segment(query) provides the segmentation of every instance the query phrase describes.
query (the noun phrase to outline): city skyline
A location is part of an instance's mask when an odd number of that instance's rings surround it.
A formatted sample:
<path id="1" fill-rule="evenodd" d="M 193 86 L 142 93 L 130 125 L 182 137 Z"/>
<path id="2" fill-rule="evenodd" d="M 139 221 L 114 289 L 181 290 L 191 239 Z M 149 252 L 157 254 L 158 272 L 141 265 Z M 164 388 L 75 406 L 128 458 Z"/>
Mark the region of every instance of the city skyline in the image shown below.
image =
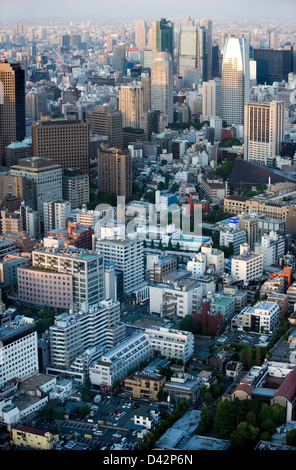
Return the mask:
<path id="1" fill-rule="evenodd" d="M 177 16 L 184 17 L 190 16 L 197 17 L 207 17 L 216 18 L 220 17 L 246 20 L 250 18 L 273 19 L 279 19 L 292 20 L 296 10 L 294 0 L 282 0 L 280 9 L 278 3 L 274 0 L 261 0 L 259 3 L 254 0 L 245 0 L 235 3 L 230 0 L 226 0 L 222 3 L 218 0 L 213 0 L 208 4 L 200 1 L 194 2 L 191 0 L 187 0 L 180 2 L 165 0 L 160 4 L 155 0 L 151 0 L 148 5 L 142 4 L 139 6 L 138 2 L 131 0 L 124 3 L 118 0 L 114 0 L 109 4 L 102 1 L 86 0 L 82 3 L 76 0 L 75 2 L 67 0 L 61 3 L 56 0 L 51 1 L 47 6 L 36 0 L 29 0 L 24 3 L 20 0 L 12 0 L 14 1 L 3 0 L 1 7 L 1 15 L 2 21 L 13 20 L 28 20 L 40 18 L 57 18 L 55 17 L 82 18 L 123 18 L 131 17 L 139 19 L 143 17 L 150 18 L 165 16 L 172 18 Z"/>

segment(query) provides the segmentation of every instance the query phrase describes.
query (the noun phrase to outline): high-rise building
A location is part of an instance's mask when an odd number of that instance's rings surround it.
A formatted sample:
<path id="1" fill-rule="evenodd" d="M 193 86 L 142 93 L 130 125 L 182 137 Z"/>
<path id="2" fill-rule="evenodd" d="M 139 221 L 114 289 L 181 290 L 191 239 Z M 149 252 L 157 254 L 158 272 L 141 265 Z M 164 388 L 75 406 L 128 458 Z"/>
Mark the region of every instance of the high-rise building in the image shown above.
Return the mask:
<path id="1" fill-rule="evenodd" d="M 183 83 L 185 87 L 191 87 L 195 81 L 195 72 L 197 68 L 197 54 L 198 40 L 197 25 L 188 25 L 184 26 L 182 25 L 179 30 L 178 40 L 177 57 L 177 74 L 183 78 Z"/>
<path id="2" fill-rule="evenodd" d="M 203 81 L 203 113 L 202 111 L 203 116 L 207 116 L 208 120 L 212 118 L 219 117 L 221 116 L 221 112 L 222 110 L 221 106 L 222 90 L 222 84 L 221 79 L 215 79 L 207 82 Z"/>
<path id="3" fill-rule="evenodd" d="M 143 113 L 146 113 L 151 110 L 151 77 L 149 73 L 143 72 L 141 75 L 141 84 L 143 88 Z"/>
<path id="4" fill-rule="evenodd" d="M 168 121 L 173 123 L 173 63 L 171 54 L 167 52 L 158 52 L 154 54 L 151 75 L 151 107 L 153 111 L 159 111 L 168 116 Z"/>
<path id="5" fill-rule="evenodd" d="M 141 239 L 131 240 L 127 238 L 125 239 L 97 239 L 96 244 L 96 249 L 100 254 L 104 256 L 104 263 L 113 263 L 115 269 L 123 273 L 124 290 L 125 294 L 130 294 L 135 290 L 146 284 L 145 279 L 144 265 L 143 242 Z"/>
<path id="6" fill-rule="evenodd" d="M 104 269 L 103 256 L 99 254 L 93 254 L 85 253 L 85 250 L 80 250 L 77 248 L 60 251 L 47 248 L 32 251 L 32 265 L 39 268 L 53 272 L 72 274 L 73 300 L 74 305 L 79 309 L 84 309 L 88 306 L 97 304 L 104 299 Z"/>
<path id="7" fill-rule="evenodd" d="M 25 102 L 26 108 L 26 118 L 30 118 L 34 121 L 40 120 L 42 116 L 48 116 L 49 114 L 47 103 L 47 95 L 45 91 L 39 91 L 37 92 L 30 92 L 26 94 Z"/>
<path id="8" fill-rule="evenodd" d="M 72 169 L 63 170 L 65 171 L 62 177 L 62 187 L 63 199 L 70 202 L 72 209 L 81 208 L 83 204 L 89 204 L 89 178 L 87 174 L 83 174 L 80 170 Z"/>
<path id="9" fill-rule="evenodd" d="M 5 147 L 13 142 L 25 140 L 26 135 L 25 102 L 25 72 L 21 67 L 19 63 L 14 63 L 0 62 L 0 154 L 4 152 Z"/>
<path id="10" fill-rule="evenodd" d="M 257 73 L 257 84 L 263 84 L 272 85 L 274 81 L 279 82 L 283 80 L 288 81 L 288 74 L 293 71 L 293 54 L 293 50 L 287 50 L 281 49 L 277 50 L 273 49 L 259 49 L 254 48 L 254 60 L 256 61 Z"/>
<path id="11" fill-rule="evenodd" d="M 62 170 L 60 165 L 56 164 L 51 161 L 44 158 L 33 157 L 19 161 L 17 165 L 12 166 L 10 169 L 10 175 L 16 177 L 25 177 L 27 182 L 26 200 L 31 207 L 38 212 L 41 218 L 43 218 L 43 203 L 53 198 L 62 199 Z"/>
<path id="12" fill-rule="evenodd" d="M 285 104 L 284 101 L 273 101 L 266 103 L 253 102 L 245 104 L 244 133 L 244 159 L 253 162 L 265 165 L 267 164 L 267 158 L 269 158 L 280 154 L 281 143 L 284 139 Z"/>
<path id="13" fill-rule="evenodd" d="M 119 91 L 119 109 L 122 114 L 123 128 L 128 127 L 139 128 L 140 124 L 140 119 L 143 112 L 143 87 L 139 85 L 130 85 L 128 86 L 120 86 Z"/>
<path id="14" fill-rule="evenodd" d="M 121 148 L 123 144 L 123 132 L 122 117 L 122 113 L 113 109 L 112 107 L 105 105 L 99 105 L 101 106 L 96 106 L 90 111 L 89 116 L 89 120 L 90 128 L 91 132 L 95 134 L 106 135 L 108 136 L 111 147 L 115 146 Z"/>
<path id="15" fill-rule="evenodd" d="M 83 172 L 89 174 L 89 125 L 87 122 L 67 119 L 58 119 L 42 118 L 40 121 L 32 123 L 33 156 L 46 158 L 51 160 L 55 163 L 61 165 L 62 169 L 75 168 L 79 169 Z"/>
<path id="16" fill-rule="evenodd" d="M 174 60 L 174 23 L 165 19 L 166 18 L 162 18 L 158 21 L 153 22 L 152 29 L 152 50 L 154 55 L 157 52 L 167 52 L 171 54 L 172 60 Z"/>
<path id="17" fill-rule="evenodd" d="M 231 37 L 226 39 L 223 55 L 222 70 L 222 118 L 226 121 L 228 125 L 242 125 L 244 121 L 244 104 L 249 101 L 250 88 L 249 71 L 249 49 L 247 39 L 241 38 Z"/>
<path id="18" fill-rule="evenodd" d="M 200 77 L 205 81 L 209 81 L 212 77 L 212 20 L 202 19 L 197 21 L 198 29 L 198 37 L 197 60 L 197 65 L 200 71 Z"/>
<path id="19" fill-rule="evenodd" d="M 109 192 L 118 196 L 124 196 L 128 200 L 132 195 L 132 160 L 130 154 L 122 152 L 117 148 L 107 150 L 100 150 L 98 153 L 98 183 L 99 191 L 104 192 Z"/>
<path id="20" fill-rule="evenodd" d="M 135 29 L 135 41 L 136 47 L 140 50 L 142 50 L 146 45 L 146 23 L 144 20 L 140 20 L 136 22 Z"/>
<path id="21" fill-rule="evenodd" d="M 277 31 L 273 31 L 269 33 L 269 45 L 270 49 L 279 49 L 279 33 Z"/>

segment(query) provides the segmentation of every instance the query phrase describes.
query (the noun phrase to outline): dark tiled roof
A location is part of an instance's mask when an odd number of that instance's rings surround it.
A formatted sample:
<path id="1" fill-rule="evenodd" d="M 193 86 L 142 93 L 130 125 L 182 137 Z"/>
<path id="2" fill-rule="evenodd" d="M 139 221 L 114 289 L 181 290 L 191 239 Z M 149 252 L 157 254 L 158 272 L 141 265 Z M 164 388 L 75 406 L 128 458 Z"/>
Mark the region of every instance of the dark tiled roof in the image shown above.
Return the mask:
<path id="1" fill-rule="evenodd" d="M 271 180 L 271 184 L 273 184 L 288 181 L 293 181 L 288 178 L 279 175 L 275 173 L 266 167 L 261 165 L 242 160 L 236 160 L 233 166 L 229 179 L 229 184 L 232 185 L 241 183 L 246 184 L 254 184 L 265 183 L 267 186 L 270 176 Z"/>

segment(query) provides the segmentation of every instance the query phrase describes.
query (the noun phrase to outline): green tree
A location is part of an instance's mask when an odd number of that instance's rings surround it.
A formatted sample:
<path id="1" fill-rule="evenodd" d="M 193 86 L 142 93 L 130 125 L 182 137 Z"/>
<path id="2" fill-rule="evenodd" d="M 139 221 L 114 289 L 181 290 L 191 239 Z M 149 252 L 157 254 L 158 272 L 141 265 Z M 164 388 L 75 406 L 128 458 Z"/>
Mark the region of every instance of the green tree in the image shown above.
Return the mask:
<path id="1" fill-rule="evenodd" d="M 296 429 L 295 429 L 288 431 L 286 434 L 286 444 L 290 446 L 296 446 Z"/>
<path id="2" fill-rule="evenodd" d="M 240 423 L 239 424 L 236 430 L 231 433 L 230 438 L 230 448 L 233 450 L 253 450 L 259 435 L 259 429 L 245 421 Z"/>
<path id="3" fill-rule="evenodd" d="M 84 418 L 89 415 L 90 411 L 90 408 L 86 405 L 84 405 L 78 408 L 78 412 L 81 418 Z"/>
<path id="4" fill-rule="evenodd" d="M 232 432 L 236 429 L 237 423 L 236 417 L 233 408 L 232 403 L 227 400 L 222 400 L 224 401 L 219 402 L 215 416 L 214 427 L 218 434 L 218 438 L 223 439 L 229 439 Z"/>
<path id="5" fill-rule="evenodd" d="M 201 409 L 200 420 L 199 426 L 196 430 L 196 434 L 203 435 L 204 435 L 209 431 L 211 427 L 213 422 L 213 418 L 210 411 L 209 407 L 205 405 L 203 405 Z"/>

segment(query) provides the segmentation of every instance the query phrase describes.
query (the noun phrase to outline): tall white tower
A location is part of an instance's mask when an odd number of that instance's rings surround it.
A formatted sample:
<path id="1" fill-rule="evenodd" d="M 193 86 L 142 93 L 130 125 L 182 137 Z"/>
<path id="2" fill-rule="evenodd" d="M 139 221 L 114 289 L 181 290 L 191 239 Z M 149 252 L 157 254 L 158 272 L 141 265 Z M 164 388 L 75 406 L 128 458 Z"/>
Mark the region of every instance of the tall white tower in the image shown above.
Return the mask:
<path id="1" fill-rule="evenodd" d="M 151 75 L 151 106 L 152 110 L 158 110 L 162 113 L 168 116 L 168 122 L 173 122 L 173 61 L 170 53 L 166 52 L 159 52 L 154 54 Z"/>
<path id="2" fill-rule="evenodd" d="M 242 125 L 244 122 L 244 103 L 249 101 L 250 89 L 249 54 L 249 44 L 247 38 L 241 38 L 231 37 L 226 39 L 223 55 L 222 70 L 222 118 L 226 121 L 228 125 Z"/>

